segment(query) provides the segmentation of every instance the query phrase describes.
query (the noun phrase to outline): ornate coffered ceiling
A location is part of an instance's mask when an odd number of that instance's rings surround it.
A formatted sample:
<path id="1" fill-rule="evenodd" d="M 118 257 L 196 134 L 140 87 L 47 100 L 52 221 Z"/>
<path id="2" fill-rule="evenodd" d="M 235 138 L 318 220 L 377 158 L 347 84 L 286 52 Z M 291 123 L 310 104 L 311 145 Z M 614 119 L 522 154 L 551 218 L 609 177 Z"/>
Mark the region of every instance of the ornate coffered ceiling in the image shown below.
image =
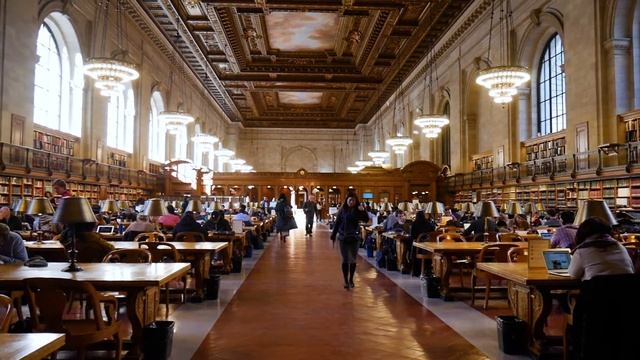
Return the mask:
<path id="1" fill-rule="evenodd" d="M 473 0 L 331 0 L 325 1 L 303 0 L 136 0 L 166 39 L 173 45 L 232 121 L 242 122 L 245 127 L 312 128 L 353 128 L 358 124 L 368 122 L 377 110 L 379 104 L 389 98 L 410 72 Z"/>

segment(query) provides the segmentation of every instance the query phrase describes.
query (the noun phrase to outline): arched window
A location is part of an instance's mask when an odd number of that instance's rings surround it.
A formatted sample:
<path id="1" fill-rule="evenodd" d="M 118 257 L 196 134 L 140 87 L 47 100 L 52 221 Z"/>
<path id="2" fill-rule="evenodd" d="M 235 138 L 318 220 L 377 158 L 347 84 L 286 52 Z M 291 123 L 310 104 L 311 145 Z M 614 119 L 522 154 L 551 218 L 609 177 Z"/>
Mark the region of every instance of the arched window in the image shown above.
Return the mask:
<path id="1" fill-rule="evenodd" d="M 554 34 L 546 45 L 540 63 L 538 77 L 538 118 L 537 125 L 539 135 L 545 135 L 551 133 L 560 131 L 566 129 L 566 111 L 565 88 L 564 59 L 564 50 L 562 40 L 559 34 Z"/>
<path id="2" fill-rule="evenodd" d="M 133 152 L 134 124 L 135 109 L 134 100 L 134 94 L 130 84 L 126 84 L 123 92 L 109 98 L 108 106 L 107 125 L 107 146 L 128 152 Z"/>
<path id="3" fill-rule="evenodd" d="M 149 159 L 160 162 L 165 162 L 165 145 L 166 135 L 164 126 L 161 123 L 159 119 L 159 115 L 164 109 L 164 104 L 160 91 L 154 91 L 151 97 L 150 105 L 149 124 L 149 135 L 148 146 Z"/>
<path id="4" fill-rule="evenodd" d="M 34 123 L 77 136 L 81 136 L 82 122 L 82 107 L 84 80 L 83 75 L 83 61 L 78 41 L 72 26 L 68 19 L 61 13 L 55 12 L 46 17 L 38 32 L 36 49 L 38 61 L 35 66 L 34 89 Z"/>
<path id="5" fill-rule="evenodd" d="M 442 129 L 440 136 L 440 141 L 441 165 L 446 165 L 451 169 L 451 157 L 450 134 L 450 126 L 446 124 Z M 447 115 L 447 119 L 450 115 L 450 106 L 448 102 L 444 106 L 443 115 Z"/>

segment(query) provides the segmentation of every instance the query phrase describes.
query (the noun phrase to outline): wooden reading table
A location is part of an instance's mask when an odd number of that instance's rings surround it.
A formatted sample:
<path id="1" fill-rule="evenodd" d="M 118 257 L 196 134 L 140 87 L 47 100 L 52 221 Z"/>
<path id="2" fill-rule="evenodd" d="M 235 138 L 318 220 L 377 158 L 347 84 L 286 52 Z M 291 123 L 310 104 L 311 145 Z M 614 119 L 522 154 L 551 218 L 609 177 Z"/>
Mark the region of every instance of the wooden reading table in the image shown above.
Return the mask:
<path id="1" fill-rule="evenodd" d="M 450 277 L 454 262 L 454 258 L 464 258 L 469 257 L 473 259 L 479 254 L 484 246 L 492 243 L 476 242 L 414 242 L 413 246 L 427 251 L 433 253 L 433 270 L 435 275 L 441 277 L 441 291 L 442 297 L 446 300 L 452 300 L 451 291 L 453 290 L 450 285 Z M 528 242 L 514 242 L 512 243 L 499 243 L 502 244 L 515 244 L 522 247 L 528 247 Z"/>
<path id="2" fill-rule="evenodd" d="M 388 239 L 395 240 L 396 246 L 396 260 L 399 271 L 404 272 L 409 269 L 410 265 L 407 259 L 407 253 L 409 249 L 405 244 L 405 240 L 409 239 L 410 235 L 406 233 L 392 232 L 385 232 L 381 234 L 383 237 Z"/>
<path id="3" fill-rule="evenodd" d="M 6 264 L 0 267 L 0 289 L 15 291 L 24 289 L 23 279 L 40 278 L 69 279 L 90 282 L 99 291 L 110 291 L 127 292 L 127 315 L 132 327 L 133 333 L 131 339 L 132 345 L 127 357 L 139 357 L 141 351 L 143 327 L 156 319 L 157 308 L 159 303 L 159 289 L 174 279 L 184 276 L 191 267 L 189 263 L 164 263 L 142 264 L 112 263 L 82 263 L 78 265 L 84 270 L 73 273 L 61 271 L 69 265 L 69 263 L 49 263 L 47 267 L 40 268 L 32 267 L 27 267 L 21 264 Z"/>
<path id="4" fill-rule="evenodd" d="M 564 290 L 579 289 L 580 281 L 576 278 L 553 275 L 549 274 L 545 268 L 528 269 L 528 263 L 477 263 L 478 269 L 508 280 L 508 290 L 509 302 L 514 315 L 525 321 L 528 325 L 530 334 L 529 345 L 530 351 L 538 357 L 542 352 L 547 339 L 544 332 L 544 327 L 552 305 L 551 290 Z"/>
<path id="5" fill-rule="evenodd" d="M 0 347 L 1 351 L 0 358 L 7 359 L 39 360 L 44 358 L 55 352 L 65 345 L 65 334 L 49 333 L 10 334 L 6 334 L 0 333 Z"/>

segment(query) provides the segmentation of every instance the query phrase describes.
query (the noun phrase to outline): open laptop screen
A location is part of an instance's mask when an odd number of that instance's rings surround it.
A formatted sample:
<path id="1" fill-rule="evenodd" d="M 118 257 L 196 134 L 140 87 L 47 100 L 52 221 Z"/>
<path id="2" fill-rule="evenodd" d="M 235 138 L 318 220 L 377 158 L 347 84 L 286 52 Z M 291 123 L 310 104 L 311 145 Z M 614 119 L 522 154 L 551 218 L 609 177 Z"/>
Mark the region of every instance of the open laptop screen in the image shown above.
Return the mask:
<path id="1" fill-rule="evenodd" d="M 564 270 L 568 269 L 570 264 L 571 258 L 571 254 L 567 251 L 556 251 L 553 250 L 549 251 L 544 251 L 543 254 L 545 261 L 546 268 L 550 271 L 557 270 Z"/>
<path id="2" fill-rule="evenodd" d="M 96 232 L 106 234 L 110 234 L 114 232 L 114 226 L 110 225 L 102 225 L 97 227 Z"/>

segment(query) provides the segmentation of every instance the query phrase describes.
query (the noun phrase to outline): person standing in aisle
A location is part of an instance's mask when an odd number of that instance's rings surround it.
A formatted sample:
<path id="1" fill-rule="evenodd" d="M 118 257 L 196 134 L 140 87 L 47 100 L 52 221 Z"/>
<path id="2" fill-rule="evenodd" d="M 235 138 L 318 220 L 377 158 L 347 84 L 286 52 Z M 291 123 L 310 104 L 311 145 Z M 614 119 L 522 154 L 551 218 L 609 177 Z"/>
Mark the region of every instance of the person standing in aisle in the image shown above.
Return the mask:
<path id="1" fill-rule="evenodd" d="M 277 216 L 276 225 L 275 223 L 276 233 L 278 231 L 281 242 L 286 242 L 286 238 L 289 234 L 289 231 L 293 229 L 297 229 L 297 225 L 294 218 L 292 207 L 290 206 L 284 193 L 281 193 L 278 199 L 275 207 L 275 211 Z"/>
<path id="2" fill-rule="evenodd" d="M 336 221 L 331 236 L 331 241 L 339 240 L 340 251 L 342 256 L 342 270 L 344 281 L 344 288 L 347 289 L 355 287 L 353 279 L 356 268 L 356 259 L 358 248 L 358 233 L 360 222 L 368 222 L 368 215 L 355 194 L 348 194 L 342 206 L 336 215 Z"/>
<path id="3" fill-rule="evenodd" d="M 315 195 L 310 195 L 308 199 L 304 203 L 302 208 L 306 216 L 305 234 L 312 237 L 313 226 L 316 209 Z"/>

